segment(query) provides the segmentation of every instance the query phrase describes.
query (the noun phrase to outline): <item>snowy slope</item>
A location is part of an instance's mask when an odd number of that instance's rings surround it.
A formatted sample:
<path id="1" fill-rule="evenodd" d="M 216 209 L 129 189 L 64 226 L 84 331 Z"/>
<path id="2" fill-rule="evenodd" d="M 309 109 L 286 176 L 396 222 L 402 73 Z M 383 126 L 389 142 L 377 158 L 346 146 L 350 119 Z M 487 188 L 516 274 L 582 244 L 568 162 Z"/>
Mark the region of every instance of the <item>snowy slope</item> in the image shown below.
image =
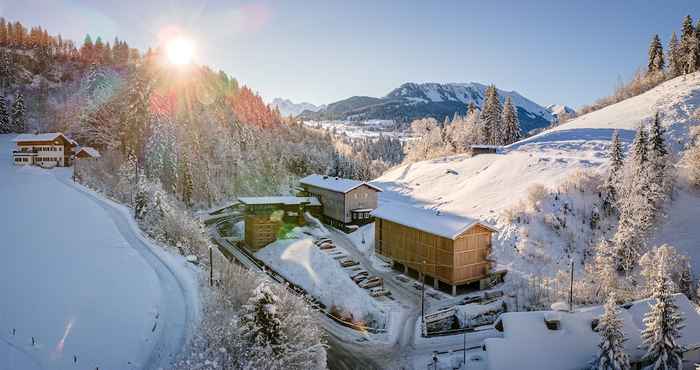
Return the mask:
<path id="1" fill-rule="evenodd" d="M 0 369 L 73 369 L 77 368 L 134 369 L 167 367 L 169 361 L 183 348 L 197 310 L 197 295 L 194 275 L 183 259 L 171 256 L 142 237 L 125 209 L 71 184 L 70 169 L 43 170 L 33 167 L 16 167 L 11 164 L 9 154 L 12 147 L 11 135 L 0 135 L 0 234 L 2 238 L 0 265 Z M 37 342 L 32 346 L 31 337 Z"/>
<path id="2" fill-rule="evenodd" d="M 382 195 L 382 201 L 403 201 L 416 202 L 448 212 L 466 216 L 488 218 L 515 204 L 524 197 L 529 186 L 535 183 L 540 183 L 546 186 L 554 186 L 574 171 L 587 168 L 596 168 L 607 163 L 606 154 L 613 131 L 618 129 L 623 142 L 630 143 L 640 122 L 650 120 L 656 111 L 662 113 L 663 124 L 669 131 L 670 144 L 677 151 L 686 140 L 688 131 L 689 114 L 700 106 L 700 74 L 674 79 L 644 94 L 572 120 L 562 125 L 506 147 L 503 154 L 490 154 L 471 157 L 462 155 L 403 165 L 391 170 L 372 183 L 386 190 Z M 457 175 L 447 173 L 447 169 L 456 171 Z"/>
<path id="3" fill-rule="evenodd" d="M 555 190 L 562 182 L 581 170 L 602 171 L 607 165 L 607 151 L 613 131 L 618 129 L 624 145 L 629 145 L 640 122 L 649 122 L 656 111 L 661 112 L 662 122 L 668 132 L 669 143 L 674 151 L 679 151 L 687 140 L 689 125 L 700 124 L 689 117 L 700 107 L 700 72 L 669 81 L 641 95 L 579 117 L 557 127 L 508 146 L 500 154 L 488 154 L 471 157 L 462 155 L 409 164 L 395 168 L 372 182 L 385 190 L 380 196 L 380 202 L 400 202 L 415 203 L 447 213 L 476 218 L 492 223 L 502 230 L 494 244 L 494 251 L 499 264 L 519 263 L 523 269 L 528 267 L 513 251 L 513 243 L 520 238 L 521 230 L 511 224 L 504 212 L 527 198 L 529 189 L 536 183 Z M 562 245 L 548 245 L 554 243 L 565 244 L 560 240 L 544 240 L 543 255 L 550 260 L 565 257 Z M 682 228 L 682 223 L 668 226 Z M 674 218 L 679 219 L 691 209 Z M 686 244 L 693 244 L 686 238 Z"/>

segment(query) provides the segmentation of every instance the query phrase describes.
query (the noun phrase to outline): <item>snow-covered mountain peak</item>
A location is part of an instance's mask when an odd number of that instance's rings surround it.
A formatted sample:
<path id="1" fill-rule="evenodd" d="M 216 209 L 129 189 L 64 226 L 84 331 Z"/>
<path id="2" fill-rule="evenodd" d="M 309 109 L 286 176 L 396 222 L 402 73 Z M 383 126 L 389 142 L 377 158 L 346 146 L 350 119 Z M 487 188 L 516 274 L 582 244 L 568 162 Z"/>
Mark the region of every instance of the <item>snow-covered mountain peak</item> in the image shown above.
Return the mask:
<path id="1" fill-rule="evenodd" d="M 307 110 L 312 112 L 316 112 L 324 108 L 325 105 L 318 106 L 308 102 L 296 103 L 288 99 L 280 98 L 276 98 L 269 104 L 273 107 L 276 107 L 280 112 L 284 116 L 297 116 L 302 112 Z"/>

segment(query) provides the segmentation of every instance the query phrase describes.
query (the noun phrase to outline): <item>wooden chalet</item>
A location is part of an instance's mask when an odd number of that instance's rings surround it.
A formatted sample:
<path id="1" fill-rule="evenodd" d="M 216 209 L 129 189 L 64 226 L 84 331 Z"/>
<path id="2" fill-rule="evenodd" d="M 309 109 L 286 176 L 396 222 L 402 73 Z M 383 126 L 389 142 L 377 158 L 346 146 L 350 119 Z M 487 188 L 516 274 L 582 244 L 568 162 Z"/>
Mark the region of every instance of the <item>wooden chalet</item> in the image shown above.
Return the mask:
<path id="1" fill-rule="evenodd" d="M 375 219 L 375 251 L 377 255 L 390 259 L 397 268 L 402 268 L 407 275 L 417 274 L 419 279 L 424 278 L 431 282 L 436 289 L 441 289 L 440 283 L 451 287 L 451 292 L 455 296 L 458 286 L 479 282 L 482 288 L 492 275 L 492 263 L 488 258 L 491 252 L 492 234 L 497 231 L 490 226 L 473 219 L 404 205 L 392 204 L 383 204 L 371 213 Z"/>
<path id="2" fill-rule="evenodd" d="M 20 134 L 12 141 L 16 143 L 16 148 L 12 153 L 13 161 L 15 165 L 35 165 L 43 167 L 67 167 L 71 165 L 71 160 L 73 148 L 77 146 L 74 140 L 68 139 L 63 133 L 45 133 L 41 134 Z"/>
<path id="3" fill-rule="evenodd" d="M 323 207 L 323 221 L 333 226 L 348 230 L 347 225 L 363 225 L 373 222 L 370 214 L 377 206 L 378 193 L 383 190 L 366 182 L 329 176 L 325 176 L 314 174 L 301 179 L 300 183 L 304 190 L 303 194 L 318 198 Z"/>
<path id="4" fill-rule="evenodd" d="M 245 243 L 250 250 L 256 251 L 275 241 L 282 230 L 286 227 L 302 226 L 306 223 L 303 213 L 307 212 L 315 217 L 321 217 L 322 211 L 321 203 L 314 197 L 274 196 L 265 197 L 241 197 L 237 199 L 244 207 L 245 233 Z"/>

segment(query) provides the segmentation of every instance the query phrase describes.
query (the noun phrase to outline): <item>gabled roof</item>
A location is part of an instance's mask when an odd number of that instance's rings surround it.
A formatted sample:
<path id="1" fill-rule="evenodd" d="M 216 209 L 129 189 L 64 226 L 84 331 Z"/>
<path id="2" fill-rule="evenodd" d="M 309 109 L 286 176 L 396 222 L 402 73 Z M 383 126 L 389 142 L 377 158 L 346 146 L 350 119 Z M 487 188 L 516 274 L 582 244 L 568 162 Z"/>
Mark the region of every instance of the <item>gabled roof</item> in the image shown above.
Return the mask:
<path id="1" fill-rule="evenodd" d="M 536 370 L 547 368 L 567 370 L 580 369 L 592 360 L 598 349 L 600 338 L 599 334 L 593 330 L 592 324 L 603 312 L 603 307 L 595 306 L 570 313 L 553 311 L 517 312 L 505 313 L 500 316 L 499 321 L 503 328 L 503 337 L 485 339 L 484 344 L 486 349 L 488 370 L 509 370 L 513 369 Z M 627 308 L 620 308 L 620 317 L 623 322 L 623 330 L 627 339 L 624 346 L 632 361 L 639 361 L 646 352 L 641 346 L 640 334 L 644 327 L 643 318 L 654 299 L 644 299 L 633 303 Z M 695 306 L 683 294 L 675 294 L 674 298 L 685 319 L 679 343 L 689 349 L 696 349 L 700 343 L 700 317 Z M 544 319 L 555 315 L 561 324 L 559 330 L 551 330 L 546 327 Z"/>
<path id="2" fill-rule="evenodd" d="M 306 204 L 314 206 L 320 206 L 321 204 L 316 197 L 306 197 L 284 196 L 267 196 L 263 197 L 239 197 L 238 199 L 240 203 L 247 205 L 273 205 L 277 204 L 292 205 L 297 205 Z"/>
<path id="3" fill-rule="evenodd" d="M 55 140 L 61 137 L 73 146 L 75 146 L 78 144 L 72 140 L 67 138 L 63 133 L 57 132 L 55 133 L 29 134 L 21 134 L 14 138 L 12 141 L 17 143 L 22 142 L 50 142 Z"/>
<path id="4" fill-rule="evenodd" d="M 80 152 L 84 152 L 91 157 L 96 158 L 100 158 L 101 156 L 99 152 L 95 148 L 89 147 L 81 147 L 76 153 L 76 157 Z"/>
<path id="5" fill-rule="evenodd" d="M 446 213 L 439 213 L 435 211 L 398 203 L 382 203 L 378 208 L 371 212 L 373 216 L 436 235 L 454 240 L 467 230 L 474 226 L 479 225 L 495 232 L 498 231 L 491 226 L 475 219 Z"/>
<path id="6" fill-rule="evenodd" d="M 358 187 L 365 185 L 379 192 L 383 189 L 369 183 L 357 180 L 347 179 L 329 176 L 324 176 L 316 174 L 312 174 L 300 180 L 300 184 L 307 185 L 342 193 L 346 193 Z"/>

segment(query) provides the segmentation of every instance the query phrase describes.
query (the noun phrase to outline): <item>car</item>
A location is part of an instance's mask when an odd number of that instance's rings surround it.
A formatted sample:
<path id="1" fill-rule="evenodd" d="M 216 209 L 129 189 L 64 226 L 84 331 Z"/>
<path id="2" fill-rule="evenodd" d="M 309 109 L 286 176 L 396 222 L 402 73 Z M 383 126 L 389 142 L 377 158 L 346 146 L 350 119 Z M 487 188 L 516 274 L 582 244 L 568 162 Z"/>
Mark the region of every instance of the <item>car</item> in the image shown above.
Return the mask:
<path id="1" fill-rule="evenodd" d="M 381 277 L 380 277 L 372 276 L 374 277 L 370 277 L 358 284 L 361 288 L 366 289 L 377 287 L 383 285 L 383 281 Z"/>
<path id="2" fill-rule="evenodd" d="M 363 276 L 368 276 L 368 271 L 365 270 L 361 268 L 358 268 L 357 272 L 351 275 L 352 278 L 362 275 Z"/>
<path id="3" fill-rule="evenodd" d="M 336 247 L 331 243 L 326 243 L 324 244 L 319 246 L 319 249 L 322 250 L 328 250 L 333 249 Z"/>
<path id="4" fill-rule="evenodd" d="M 325 243 L 332 243 L 332 240 L 328 238 L 322 237 L 315 241 L 314 243 L 318 245 Z"/>
<path id="5" fill-rule="evenodd" d="M 349 267 L 354 266 L 359 264 L 360 263 L 351 259 L 345 259 L 339 261 L 341 266 L 345 268 L 345 267 Z"/>
<path id="6" fill-rule="evenodd" d="M 375 297 L 377 297 L 389 295 L 391 294 L 390 291 L 384 288 L 378 287 L 374 287 L 376 288 L 371 288 L 369 291 L 370 296 Z"/>
<path id="7" fill-rule="evenodd" d="M 354 283 L 358 284 L 363 281 L 367 279 L 367 276 L 365 275 L 358 275 L 351 278 Z"/>

